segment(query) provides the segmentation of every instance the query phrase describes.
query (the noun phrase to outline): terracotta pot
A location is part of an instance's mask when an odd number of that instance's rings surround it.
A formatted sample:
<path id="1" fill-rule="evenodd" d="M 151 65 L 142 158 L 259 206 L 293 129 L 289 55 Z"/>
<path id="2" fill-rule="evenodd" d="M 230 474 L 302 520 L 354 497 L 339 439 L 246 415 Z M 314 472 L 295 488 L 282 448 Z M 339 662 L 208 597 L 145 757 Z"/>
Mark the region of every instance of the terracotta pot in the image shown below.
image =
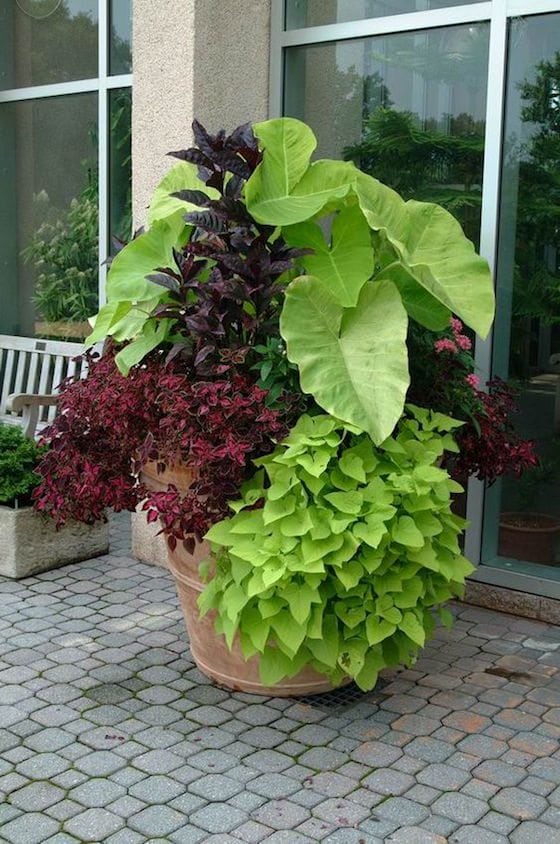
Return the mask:
<path id="1" fill-rule="evenodd" d="M 143 467 L 139 477 L 140 481 L 143 482 L 148 489 L 155 492 L 166 491 L 169 484 L 173 484 L 181 492 L 186 492 L 197 477 L 198 472 L 185 465 L 180 463 L 166 467 L 163 472 L 158 472 L 156 461 L 148 461 Z"/>
<path id="2" fill-rule="evenodd" d="M 560 521 L 556 518 L 548 515 L 529 513 L 515 513 L 503 512 L 500 518 L 498 552 L 500 556 L 548 565 L 555 565 L 558 561 L 558 557 L 560 534 Z"/>
<path id="3" fill-rule="evenodd" d="M 201 619 L 198 612 L 197 599 L 204 587 L 198 575 L 198 568 L 203 559 L 208 559 L 209 550 L 207 542 L 197 546 L 193 555 L 189 555 L 182 545 L 169 552 L 169 567 L 175 578 L 177 589 L 187 628 L 192 656 L 198 668 L 219 686 L 232 690 L 268 696 L 287 697 L 309 695 L 331 691 L 334 685 L 311 667 L 306 667 L 292 678 L 286 679 L 274 686 L 264 686 L 260 679 L 258 654 L 246 661 L 243 656 L 238 639 L 234 639 L 233 647 L 230 651 L 223 636 L 218 634 L 214 628 L 215 612 L 211 612 Z M 350 677 L 344 684 L 350 682 Z"/>

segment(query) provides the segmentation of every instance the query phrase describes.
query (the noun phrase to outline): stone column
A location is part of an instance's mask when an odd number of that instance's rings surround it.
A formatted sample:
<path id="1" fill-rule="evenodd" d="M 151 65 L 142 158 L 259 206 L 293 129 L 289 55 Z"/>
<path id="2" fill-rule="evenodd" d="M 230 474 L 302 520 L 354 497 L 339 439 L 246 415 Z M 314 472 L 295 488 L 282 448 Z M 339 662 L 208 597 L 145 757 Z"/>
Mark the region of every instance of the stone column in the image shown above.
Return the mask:
<path id="1" fill-rule="evenodd" d="M 271 0 L 133 0 L 133 98 L 132 121 L 133 211 L 135 227 L 144 224 L 151 193 L 174 160 L 165 156 L 168 151 L 184 148 L 192 143 L 191 123 L 195 117 L 212 133 L 223 127 L 230 131 L 241 123 L 266 119 L 268 115 L 268 82 Z M 166 543 L 162 536 L 155 536 L 159 526 L 147 525 L 144 514 L 138 513 L 132 516 L 133 553 L 141 560 L 165 566 L 167 559 Z"/>
<path id="2" fill-rule="evenodd" d="M 151 192 L 173 161 L 165 156 L 169 150 L 184 148 L 192 142 L 190 123 L 196 116 L 211 132 L 223 127 L 230 130 L 243 122 L 266 119 L 268 115 L 268 86 L 270 9 L 270 0 L 159 0 L 133 0 L 133 102 L 132 125 L 133 201 L 135 225 L 143 224 Z"/>

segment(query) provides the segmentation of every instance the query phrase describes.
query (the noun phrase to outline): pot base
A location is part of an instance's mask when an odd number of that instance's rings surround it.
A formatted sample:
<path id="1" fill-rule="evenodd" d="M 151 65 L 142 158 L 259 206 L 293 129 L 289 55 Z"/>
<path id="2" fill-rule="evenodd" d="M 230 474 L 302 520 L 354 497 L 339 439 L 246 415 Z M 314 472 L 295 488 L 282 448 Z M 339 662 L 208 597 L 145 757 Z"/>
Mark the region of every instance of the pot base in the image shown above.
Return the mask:
<path id="1" fill-rule="evenodd" d="M 209 556 L 209 549 L 206 543 L 201 544 L 190 559 L 184 548 L 177 547 L 174 551 L 169 553 L 169 567 L 175 578 L 177 589 L 187 628 L 192 656 L 199 670 L 219 686 L 228 690 L 272 697 L 289 697 L 319 694 L 331 691 L 335 688 L 329 679 L 308 665 L 292 678 L 287 678 L 273 686 L 265 686 L 260 679 L 258 654 L 245 661 L 237 635 L 230 651 L 224 637 L 216 632 L 214 626 L 215 612 L 211 611 L 201 619 L 199 614 L 197 600 L 204 587 L 198 577 L 198 564 Z M 346 685 L 352 681 L 349 677 L 340 685 Z"/>

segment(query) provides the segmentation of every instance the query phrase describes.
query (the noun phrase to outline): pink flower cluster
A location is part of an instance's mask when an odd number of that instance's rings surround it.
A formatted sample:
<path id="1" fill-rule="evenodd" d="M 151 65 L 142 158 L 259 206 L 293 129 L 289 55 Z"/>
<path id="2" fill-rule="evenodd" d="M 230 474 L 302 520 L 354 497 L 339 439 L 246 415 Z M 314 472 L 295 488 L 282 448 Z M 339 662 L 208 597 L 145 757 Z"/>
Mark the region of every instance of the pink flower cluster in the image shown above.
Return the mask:
<path id="1" fill-rule="evenodd" d="M 441 353 L 448 352 L 455 355 L 459 350 L 466 351 L 470 351 L 472 347 L 472 343 L 469 337 L 462 333 L 463 329 L 463 325 L 461 321 L 455 317 L 451 317 L 450 322 L 450 327 L 454 338 L 445 338 L 435 341 L 434 346 L 436 353 Z"/>

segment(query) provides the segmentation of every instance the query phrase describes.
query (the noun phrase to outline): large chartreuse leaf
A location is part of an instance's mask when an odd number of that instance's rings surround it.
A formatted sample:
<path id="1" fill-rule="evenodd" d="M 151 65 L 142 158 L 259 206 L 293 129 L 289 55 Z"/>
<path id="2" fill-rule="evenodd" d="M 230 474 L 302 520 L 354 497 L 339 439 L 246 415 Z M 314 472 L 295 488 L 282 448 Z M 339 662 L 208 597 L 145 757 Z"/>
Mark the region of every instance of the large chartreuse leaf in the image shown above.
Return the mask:
<path id="1" fill-rule="evenodd" d="M 420 324 L 432 331 L 440 331 L 448 327 L 451 314 L 449 309 L 445 306 L 407 272 L 402 265 L 394 265 L 387 269 L 386 273 L 380 273 L 380 278 L 386 277 L 394 283 L 398 290 L 406 310 L 410 317 Z"/>
<path id="2" fill-rule="evenodd" d="M 341 305 L 352 307 L 356 305 L 361 288 L 373 273 L 374 263 L 370 228 L 364 216 L 357 205 L 351 205 L 342 209 L 333 220 L 330 245 L 325 241 L 321 227 L 310 221 L 287 227 L 282 231 L 289 245 L 313 249 L 313 253 L 303 256 L 301 260 L 307 274 L 319 277 Z"/>
<path id="3" fill-rule="evenodd" d="M 253 129 L 263 151 L 263 160 L 245 185 L 245 198 L 248 210 L 257 222 L 274 225 L 288 225 L 307 220 L 318 212 L 332 199 L 345 197 L 354 182 L 358 171 L 350 162 L 324 160 L 309 164 L 311 156 L 316 146 L 316 139 L 311 129 L 305 124 L 293 118 L 279 118 L 256 124 Z"/>
<path id="4" fill-rule="evenodd" d="M 144 277 L 159 267 L 172 265 L 173 261 L 172 249 L 186 242 L 189 230 L 182 219 L 182 215 L 178 213 L 163 220 L 156 221 L 151 228 L 128 243 L 113 259 L 107 278 L 106 292 L 108 302 L 117 300 L 137 302 L 151 299 L 159 294 L 165 293 L 165 289 L 149 281 Z"/>
<path id="5" fill-rule="evenodd" d="M 389 437 L 403 410 L 405 396 L 409 383 L 406 346 L 407 315 L 395 286 L 390 281 L 366 282 L 361 292 L 356 308 L 343 309 L 319 278 L 301 277 L 289 285 L 281 318 L 281 332 L 286 342 L 288 358 L 299 366 L 302 391 L 312 394 L 320 406 L 336 417 L 353 424 L 368 432 L 377 444 Z"/>
<path id="6" fill-rule="evenodd" d="M 370 176 L 359 172 L 356 181 L 356 191 L 361 208 L 372 229 L 382 231 L 395 250 L 404 269 L 428 292 L 483 337 L 487 336 L 494 314 L 494 296 L 491 278 L 487 262 L 475 252 L 473 244 L 466 238 L 457 220 L 443 208 L 435 204 L 412 201 L 404 202 L 399 195 Z M 391 278 L 389 267 L 383 271 L 384 277 Z"/>
<path id="7" fill-rule="evenodd" d="M 124 375 L 128 375 L 130 368 L 139 363 L 148 354 L 165 340 L 166 335 L 170 328 L 171 320 L 163 319 L 158 320 L 150 319 L 145 322 L 142 330 L 134 340 L 119 351 L 115 358 L 115 361 L 120 372 Z"/>
<path id="8" fill-rule="evenodd" d="M 170 217 L 178 212 L 184 213 L 194 210 L 198 207 L 171 195 L 183 190 L 200 190 L 207 194 L 210 198 L 215 199 L 219 198 L 218 191 L 211 187 L 207 187 L 198 177 L 196 166 L 189 162 L 179 162 L 170 168 L 156 188 L 152 196 L 148 212 L 148 225 L 151 226 L 158 220 Z"/>
<path id="9" fill-rule="evenodd" d="M 93 323 L 93 330 L 86 340 L 86 345 L 90 346 L 112 335 L 119 342 L 142 335 L 146 323 L 153 309 L 167 293 L 166 289 L 147 280 L 145 276 L 162 266 L 167 266 L 173 263 L 172 249 L 185 243 L 190 229 L 183 222 L 181 213 L 176 213 L 164 220 L 156 221 L 151 228 L 128 243 L 113 259 L 107 278 L 106 292 L 108 301 L 100 310 Z M 146 343 L 145 337 L 141 339 L 139 348 Z"/>

